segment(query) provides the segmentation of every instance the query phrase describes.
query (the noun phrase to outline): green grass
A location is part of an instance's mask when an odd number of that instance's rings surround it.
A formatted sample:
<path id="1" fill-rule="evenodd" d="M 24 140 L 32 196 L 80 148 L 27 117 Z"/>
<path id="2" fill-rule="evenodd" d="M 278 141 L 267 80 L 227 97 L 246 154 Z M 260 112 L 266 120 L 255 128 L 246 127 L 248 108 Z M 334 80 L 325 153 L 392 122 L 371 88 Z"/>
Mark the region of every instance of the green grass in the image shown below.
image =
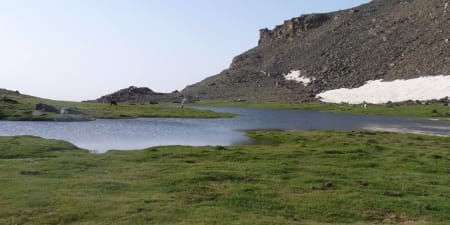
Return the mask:
<path id="1" fill-rule="evenodd" d="M 113 151 L 103 154 L 94 154 L 81 150 L 66 142 L 30 137 L 0 137 L 0 224 L 131 224 L 135 225 L 142 224 L 450 224 L 450 138 L 405 134 L 361 132 L 290 132 L 256 131 L 247 134 L 268 144 L 225 147 L 220 146 L 190 147 L 177 146 L 152 148 L 136 151 Z"/>
<path id="2" fill-rule="evenodd" d="M 434 117 L 444 119 L 450 119 L 450 107 L 439 104 L 421 105 L 417 104 L 413 105 L 408 105 L 404 104 L 398 105 L 394 104 L 390 105 L 380 104 L 369 104 L 366 110 L 361 105 L 343 104 L 336 104 L 316 102 L 304 103 L 294 103 L 272 102 L 230 102 L 208 101 L 202 101 L 195 104 L 206 106 L 215 106 L 238 107 L 264 108 L 277 109 L 292 109 L 313 110 L 337 113 L 361 114 L 370 115 L 408 116 L 421 117 Z"/>
<path id="3" fill-rule="evenodd" d="M 32 112 L 38 102 L 54 106 L 59 108 L 66 107 L 70 107 L 79 109 L 88 115 L 71 115 L 70 119 L 78 121 L 91 120 L 96 118 L 109 119 L 126 118 L 149 117 L 160 117 L 183 118 L 209 118 L 230 117 L 234 116 L 231 114 L 223 113 L 219 113 L 207 110 L 199 110 L 187 108 L 181 109 L 178 105 L 172 104 L 146 105 L 138 105 L 120 104 L 116 107 L 108 104 L 72 102 L 64 101 L 56 101 L 32 97 L 30 96 L 6 94 L 0 95 L 0 97 L 5 96 L 20 102 L 17 104 L 11 104 L 0 101 L 0 119 L 6 120 L 19 121 L 29 120 L 34 121 L 48 121 L 54 120 L 60 117 L 60 115 L 56 113 L 48 113 L 38 116 L 33 116 Z"/>

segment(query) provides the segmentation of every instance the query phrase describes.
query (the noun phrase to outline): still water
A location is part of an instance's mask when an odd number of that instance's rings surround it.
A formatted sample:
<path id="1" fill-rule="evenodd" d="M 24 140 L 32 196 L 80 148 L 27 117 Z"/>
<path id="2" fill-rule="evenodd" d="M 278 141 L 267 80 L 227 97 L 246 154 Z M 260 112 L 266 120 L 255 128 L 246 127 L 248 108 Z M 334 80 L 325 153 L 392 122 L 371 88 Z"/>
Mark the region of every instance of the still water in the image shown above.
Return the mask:
<path id="1" fill-rule="evenodd" d="M 154 146 L 169 145 L 190 145 L 194 146 L 213 145 L 229 145 L 251 143 L 250 139 L 245 136 L 245 130 L 264 129 L 305 130 L 377 130 L 428 134 L 450 136 L 450 123 L 443 122 L 419 120 L 415 118 L 351 115 L 327 113 L 314 111 L 292 110 L 235 108 L 217 107 L 201 107 L 216 111 L 234 113 L 240 115 L 234 118 L 220 119 L 185 119 L 151 118 L 105 120 L 101 119 L 89 122 L 18 122 L 0 121 L 0 136 L 27 135 L 39 136 L 45 138 L 66 140 L 82 148 L 101 153 L 112 149 L 125 150 L 140 149 Z"/>

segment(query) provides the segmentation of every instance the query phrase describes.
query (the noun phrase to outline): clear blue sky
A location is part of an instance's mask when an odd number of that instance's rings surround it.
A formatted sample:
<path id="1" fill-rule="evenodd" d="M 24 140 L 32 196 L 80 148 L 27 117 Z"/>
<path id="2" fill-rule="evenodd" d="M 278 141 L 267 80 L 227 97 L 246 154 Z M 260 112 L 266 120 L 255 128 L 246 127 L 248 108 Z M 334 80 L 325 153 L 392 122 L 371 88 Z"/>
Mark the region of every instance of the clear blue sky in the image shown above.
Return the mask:
<path id="1" fill-rule="evenodd" d="M 155 91 L 168 92 L 179 89 L 222 71 L 228 67 L 233 57 L 257 45 L 260 28 L 272 28 L 287 19 L 308 13 L 334 11 L 366 3 L 370 0 L 323 0 L 319 1 L 305 0 L 38 0 L 0 0 L 0 87 L 46 98 L 70 100 L 80 100 L 93 99 L 131 85 L 149 87 Z"/>

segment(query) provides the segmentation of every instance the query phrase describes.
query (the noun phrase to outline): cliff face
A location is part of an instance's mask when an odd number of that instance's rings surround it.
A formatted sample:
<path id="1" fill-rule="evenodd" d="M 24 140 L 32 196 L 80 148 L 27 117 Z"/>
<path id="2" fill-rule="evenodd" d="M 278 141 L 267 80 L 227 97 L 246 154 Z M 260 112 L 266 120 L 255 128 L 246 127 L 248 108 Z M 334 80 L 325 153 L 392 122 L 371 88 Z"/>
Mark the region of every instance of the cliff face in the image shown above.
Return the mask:
<path id="1" fill-rule="evenodd" d="M 311 100 L 320 92 L 344 87 L 351 88 L 360 86 L 369 80 L 383 79 L 387 80 L 406 79 L 433 75 L 450 74 L 450 0 L 376 0 L 369 3 L 352 9 L 324 14 L 305 15 L 285 21 L 283 25 L 277 26 L 273 30 L 265 29 L 260 30 L 260 39 L 256 47 L 234 58 L 229 68 L 218 74 L 186 88 L 183 93 L 203 99 L 219 99 L 228 100 L 239 99 L 273 101 L 271 100 L 298 101 Z"/>
<path id="2" fill-rule="evenodd" d="M 321 26 L 330 19 L 330 14 L 313 14 L 311 15 L 307 15 L 291 19 L 285 21 L 283 25 L 276 26 L 272 31 L 266 28 L 260 30 L 260 39 L 257 45 L 263 46 L 267 46 L 273 44 L 274 42 L 281 41 L 292 40 L 302 34 L 308 31 Z"/>

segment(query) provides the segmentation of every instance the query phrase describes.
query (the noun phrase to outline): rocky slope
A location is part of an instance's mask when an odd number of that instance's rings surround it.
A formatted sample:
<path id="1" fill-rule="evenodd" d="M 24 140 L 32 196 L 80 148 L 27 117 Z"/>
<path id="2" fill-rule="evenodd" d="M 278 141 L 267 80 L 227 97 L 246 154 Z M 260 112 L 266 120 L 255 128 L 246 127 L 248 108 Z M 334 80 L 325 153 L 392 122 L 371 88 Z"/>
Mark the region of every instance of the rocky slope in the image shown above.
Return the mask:
<path id="1" fill-rule="evenodd" d="M 237 99 L 271 101 L 298 101 L 313 100 L 317 94 L 327 90 L 359 87 L 369 80 L 382 79 L 386 80 L 405 79 L 446 74 L 450 75 L 450 0 L 375 0 L 369 3 L 352 9 L 329 13 L 305 15 L 285 21 L 283 25 L 277 26 L 273 30 L 265 29 L 260 30 L 260 38 L 258 46 L 234 58 L 229 68 L 217 75 L 208 78 L 183 90 L 183 94 L 205 99 L 235 100 Z"/>

